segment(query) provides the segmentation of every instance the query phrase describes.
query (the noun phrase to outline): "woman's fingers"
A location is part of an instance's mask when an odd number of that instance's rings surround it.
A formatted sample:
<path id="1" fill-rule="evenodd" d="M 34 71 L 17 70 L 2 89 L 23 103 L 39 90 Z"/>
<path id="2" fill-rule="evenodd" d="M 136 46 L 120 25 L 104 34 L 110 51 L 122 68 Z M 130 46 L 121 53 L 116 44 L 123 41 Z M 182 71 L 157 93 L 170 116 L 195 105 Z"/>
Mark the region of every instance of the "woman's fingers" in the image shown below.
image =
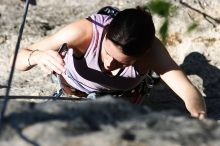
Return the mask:
<path id="1" fill-rule="evenodd" d="M 206 113 L 200 113 L 198 117 L 200 120 L 204 119 L 208 118 L 207 117 Z"/>
<path id="2" fill-rule="evenodd" d="M 38 56 L 40 57 L 38 61 L 38 64 L 42 69 L 44 71 L 47 73 L 52 73 L 54 71 L 59 74 L 62 74 L 60 73 L 64 72 L 64 62 L 62 58 L 61 57 L 58 52 L 51 50 L 47 51 L 42 51 L 40 55 Z"/>
<path id="3" fill-rule="evenodd" d="M 191 115 L 192 117 L 200 119 L 200 120 L 208 118 L 207 117 L 207 116 L 206 112 L 202 111 L 200 111 L 200 112 L 192 114 Z"/>
<path id="4" fill-rule="evenodd" d="M 48 55 L 50 56 L 46 59 L 48 59 L 47 62 L 48 65 L 51 69 L 59 74 L 62 74 L 60 73 L 64 72 L 64 62 L 62 58 L 60 57 L 62 56 L 58 56 L 60 55 L 56 52 L 57 53 L 52 53 Z"/>
<path id="5" fill-rule="evenodd" d="M 54 71 L 59 74 L 62 74 L 60 73 L 64 72 L 64 68 L 63 65 L 59 64 L 61 63 L 56 62 L 56 60 L 52 59 L 48 60 L 47 61 L 47 65 L 49 70 Z"/>

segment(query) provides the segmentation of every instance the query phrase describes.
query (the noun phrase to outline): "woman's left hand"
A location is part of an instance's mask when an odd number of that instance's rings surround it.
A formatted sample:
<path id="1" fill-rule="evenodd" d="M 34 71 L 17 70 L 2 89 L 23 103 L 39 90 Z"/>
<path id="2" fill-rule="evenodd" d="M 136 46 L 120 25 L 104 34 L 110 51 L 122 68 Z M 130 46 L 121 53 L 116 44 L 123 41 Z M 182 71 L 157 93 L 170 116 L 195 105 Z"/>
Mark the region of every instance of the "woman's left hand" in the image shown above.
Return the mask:
<path id="1" fill-rule="evenodd" d="M 199 111 L 201 112 L 191 114 L 192 117 L 200 119 L 200 120 L 208 118 L 207 117 L 207 116 L 206 112 L 202 111 Z"/>

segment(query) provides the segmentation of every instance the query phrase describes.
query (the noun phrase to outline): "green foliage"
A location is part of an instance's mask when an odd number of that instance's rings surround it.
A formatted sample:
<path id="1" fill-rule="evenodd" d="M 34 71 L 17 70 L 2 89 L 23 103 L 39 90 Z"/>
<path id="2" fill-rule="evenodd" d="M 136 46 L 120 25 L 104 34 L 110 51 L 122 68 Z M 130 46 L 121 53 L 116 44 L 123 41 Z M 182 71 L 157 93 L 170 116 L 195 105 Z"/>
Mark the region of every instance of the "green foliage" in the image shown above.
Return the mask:
<path id="1" fill-rule="evenodd" d="M 160 15 L 162 17 L 168 17 L 170 12 L 170 10 L 172 6 L 173 5 L 169 2 L 163 1 L 165 0 L 153 0 L 147 5 L 148 7 L 151 11 L 153 13 Z"/>
<path id="2" fill-rule="evenodd" d="M 165 19 L 163 24 L 161 26 L 159 31 L 159 35 L 161 36 L 163 42 L 166 43 L 166 39 L 168 34 L 169 22 L 169 18 L 170 14 L 175 12 L 176 10 L 174 6 L 169 2 L 165 0 L 151 0 L 146 6 L 146 8 L 149 8 L 152 13 L 155 14 L 156 14 L 164 18 Z"/>
<path id="3" fill-rule="evenodd" d="M 168 34 L 169 25 L 170 19 L 169 19 L 172 13 L 173 15 L 177 10 L 177 8 L 170 2 L 166 0 L 152 0 L 147 4 L 146 5 L 146 9 L 148 9 L 152 12 L 151 13 L 158 15 L 163 18 L 164 18 L 164 21 L 159 30 L 159 34 L 164 44 L 166 44 L 166 41 Z M 198 23 L 197 22 L 193 22 L 193 23 L 189 25 L 187 29 L 187 33 L 189 33 L 193 31 L 198 27 Z"/>
<path id="4" fill-rule="evenodd" d="M 166 40 L 168 33 L 168 29 L 169 23 L 168 19 L 165 19 L 165 21 L 160 28 L 159 32 L 163 42 L 164 42 L 165 44 Z"/>
<path id="5" fill-rule="evenodd" d="M 189 33 L 196 29 L 198 27 L 198 23 L 196 22 L 194 22 L 188 26 L 187 32 Z"/>

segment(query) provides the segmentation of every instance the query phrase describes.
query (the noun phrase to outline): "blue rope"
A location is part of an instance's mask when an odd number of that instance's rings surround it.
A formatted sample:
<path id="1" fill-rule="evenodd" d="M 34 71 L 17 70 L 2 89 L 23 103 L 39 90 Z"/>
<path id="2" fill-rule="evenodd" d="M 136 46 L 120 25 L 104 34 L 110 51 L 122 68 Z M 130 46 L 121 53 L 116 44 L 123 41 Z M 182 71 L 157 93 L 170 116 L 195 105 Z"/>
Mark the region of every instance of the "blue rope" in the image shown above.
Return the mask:
<path id="1" fill-rule="evenodd" d="M 9 103 L 9 99 L 8 95 L 9 96 L 12 80 L 15 68 L 15 65 L 17 57 L 18 51 L 19 49 L 22 36 L 24 27 L 27 14 L 30 1 L 31 0 L 26 0 L 25 9 L 25 10 L 24 14 L 22 18 L 22 22 L 20 28 L 18 37 L 15 50 L 13 61 L 10 73 L 10 76 L 9 76 L 7 89 L 5 94 L 2 108 L 0 118 L 0 128 L 2 128 L 2 124 L 4 119 L 4 115 L 7 107 L 8 101 Z"/>

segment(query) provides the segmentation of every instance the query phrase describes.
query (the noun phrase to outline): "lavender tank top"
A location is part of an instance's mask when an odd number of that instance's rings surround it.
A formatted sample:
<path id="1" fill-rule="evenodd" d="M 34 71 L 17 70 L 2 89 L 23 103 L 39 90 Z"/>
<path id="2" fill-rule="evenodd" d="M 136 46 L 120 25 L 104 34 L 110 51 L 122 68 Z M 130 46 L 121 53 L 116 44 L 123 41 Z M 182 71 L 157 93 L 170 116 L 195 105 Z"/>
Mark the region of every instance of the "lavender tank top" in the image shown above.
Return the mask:
<path id="1" fill-rule="evenodd" d="M 131 89 L 137 86 L 146 76 L 140 76 L 133 66 L 126 67 L 122 72 L 116 76 L 112 77 L 103 73 L 100 68 L 98 61 L 101 47 L 101 38 L 103 31 L 103 27 L 111 22 L 112 18 L 109 16 L 97 14 L 93 14 L 95 15 L 90 16 L 93 24 L 93 36 L 90 44 L 85 54 L 82 58 L 77 58 L 73 56 L 73 49 L 69 49 L 64 59 L 65 65 L 65 73 L 64 78 L 67 82 L 70 85 L 74 88 L 84 92 L 88 94 L 92 92 L 101 92 L 122 91 L 126 91 Z"/>

